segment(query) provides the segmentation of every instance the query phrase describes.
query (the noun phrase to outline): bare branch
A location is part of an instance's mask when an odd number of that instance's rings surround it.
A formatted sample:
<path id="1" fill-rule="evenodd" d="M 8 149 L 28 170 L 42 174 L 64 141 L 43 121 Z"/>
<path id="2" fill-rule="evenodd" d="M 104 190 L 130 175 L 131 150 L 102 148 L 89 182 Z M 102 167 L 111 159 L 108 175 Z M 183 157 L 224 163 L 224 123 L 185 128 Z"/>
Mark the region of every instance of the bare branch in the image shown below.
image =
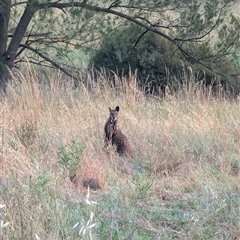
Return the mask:
<path id="1" fill-rule="evenodd" d="M 122 2 L 119 0 L 115 0 L 114 3 L 113 1 L 109 7 L 109 9 L 115 7 L 119 7 L 119 4 Z"/>
<path id="2" fill-rule="evenodd" d="M 14 7 L 18 5 L 24 5 L 28 3 L 28 1 L 18 2 L 15 1 L 12 5 L 11 3 L 11 7 Z"/>
<path id="3" fill-rule="evenodd" d="M 148 31 L 149 30 L 145 30 L 139 37 L 136 42 L 135 41 L 134 48 L 135 48 L 140 40 Z"/>
<path id="4" fill-rule="evenodd" d="M 20 47 L 23 47 L 28 49 L 35 53 L 48 62 L 52 65 L 60 70 L 75 80 L 81 81 L 66 70 L 66 69 L 60 66 L 61 65 L 57 63 L 50 58 L 44 54 L 38 51 L 38 49 L 36 49 L 30 46 L 25 44 L 21 44 Z"/>
<path id="5" fill-rule="evenodd" d="M 7 50 L 8 60 L 6 63 L 7 67 L 8 66 L 10 70 L 13 66 L 16 54 L 22 39 L 31 20 L 33 15 L 36 10 L 31 7 L 33 0 L 29 0 L 27 4 L 19 22 L 14 33 L 12 38 L 10 42 Z"/>
<path id="6" fill-rule="evenodd" d="M 224 8 L 226 7 L 227 3 L 225 5 L 224 4 L 220 10 L 220 12 L 216 21 L 214 25 L 205 33 L 198 37 L 192 38 L 180 39 L 182 38 L 174 38 L 175 41 L 190 42 L 194 42 L 199 41 L 199 40 L 204 38 L 208 35 L 218 26 L 220 19 L 221 16 Z M 177 26 L 180 27 L 182 26 Z"/>

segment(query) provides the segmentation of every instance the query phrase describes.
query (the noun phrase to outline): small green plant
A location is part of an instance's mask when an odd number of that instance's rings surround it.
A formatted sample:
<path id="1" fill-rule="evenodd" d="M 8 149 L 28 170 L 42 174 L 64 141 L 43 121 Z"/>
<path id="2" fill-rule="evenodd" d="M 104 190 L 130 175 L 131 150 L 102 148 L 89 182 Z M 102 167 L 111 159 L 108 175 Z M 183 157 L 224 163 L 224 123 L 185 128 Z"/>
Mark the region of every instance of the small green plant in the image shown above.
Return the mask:
<path id="1" fill-rule="evenodd" d="M 40 177 L 39 175 L 35 184 L 36 189 L 38 189 L 39 193 L 43 193 L 46 189 L 48 184 L 50 181 L 50 177 L 47 175 L 40 175 Z"/>
<path id="2" fill-rule="evenodd" d="M 49 194 L 50 186 L 50 176 L 49 176 L 46 174 L 43 175 L 39 175 L 36 179 L 31 179 L 30 182 L 29 187 L 31 199 L 32 203 L 35 203 L 39 201 L 39 199 L 45 198 L 42 196 L 47 196 L 45 195 Z"/>
<path id="3" fill-rule="evenodd" d="M 146 197 L 148 192 L 149 192 L 151 188 L 153 185 L 153 184 L 150 180 L 149 182 L 149 178 L 148 174 L 138 174 L 135 179 L 135 183 L 137 194 L 138 197 L 141 198 Z"/>
<path id="4" fill-rule="evenodd" d="M 72 140 L 68 146 L 63 146 L 65 145 L 60 146 L 58 153 L 59 159 L 60 157 L 59 163 L 63 166 L 65 170 L 67 170 L 69 176 L 71 181 L 73 181 L 75 180 L 77 167 L 78 167 L 83 155 L 83 153 L 85 149 L 85 145 L 80 144 L 78 141 L 74 140 Z"/>

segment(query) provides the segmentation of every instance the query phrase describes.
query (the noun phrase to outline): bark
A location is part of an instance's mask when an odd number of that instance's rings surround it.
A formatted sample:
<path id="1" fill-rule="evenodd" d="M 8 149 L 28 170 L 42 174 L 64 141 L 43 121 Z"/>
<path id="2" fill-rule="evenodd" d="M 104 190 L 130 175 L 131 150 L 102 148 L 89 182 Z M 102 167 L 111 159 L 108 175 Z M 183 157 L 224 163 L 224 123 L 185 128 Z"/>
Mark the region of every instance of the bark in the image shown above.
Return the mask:
<path id="1" fill-rule="evenodd" d="M 22 16 L 14 33 L 9 44 L 8 48 L 1 54 L 2 58 L 2 62 L 0 72 L 0 93 L 1 95 L 6 93 L 6 90 L 10 72 L 14 65 L 14 61 L 19 47 L 23 37 L 31 20 L 33 15 L 36 10 L 31 4 L 35 1 L 33 0 L 29 0 L 27 3 L 26 7 Z M 5 4 L 8 5 L 12 2 L 8 0 L 4 0 Z M 9 7 L 8 14 L 8 19 L 10 15 L 10 5 Z M 6 26 L 6 32 L 7 30 L 7 24 Z M 5 47 L 6 49 L 6 44 Z"/>
<path id="2" fill-rule="evenodd" d="M 5 79 L 9 78 L 8 77 L 5 71 L 6 68 L 5 67 L 4 61 L 7 44 L 8 37 L 7 33 L 8 29 L 8 25 L 10 16 L 11 0 L 2 0 L 0 4 L 0 96 L 4 93 L 5 95 L 6 91 L 6 86 Z"/>

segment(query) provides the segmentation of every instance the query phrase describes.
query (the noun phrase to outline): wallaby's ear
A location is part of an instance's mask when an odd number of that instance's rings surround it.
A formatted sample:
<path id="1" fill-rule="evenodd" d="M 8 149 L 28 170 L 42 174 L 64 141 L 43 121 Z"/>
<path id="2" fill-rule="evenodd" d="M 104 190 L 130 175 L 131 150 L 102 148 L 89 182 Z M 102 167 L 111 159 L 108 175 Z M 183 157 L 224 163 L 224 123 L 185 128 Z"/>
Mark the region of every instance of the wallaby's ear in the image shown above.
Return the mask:
<path id="1" fill-rule="evenodd" d="M 117 105 L 115 110 L 118 112 L 120 110 L 119 105 L 118 107 Z"/>
<path id="2" fill-rule="evenodd" d="M 109 106 L 109 110 L 111 113 L 112 110 Z"/>

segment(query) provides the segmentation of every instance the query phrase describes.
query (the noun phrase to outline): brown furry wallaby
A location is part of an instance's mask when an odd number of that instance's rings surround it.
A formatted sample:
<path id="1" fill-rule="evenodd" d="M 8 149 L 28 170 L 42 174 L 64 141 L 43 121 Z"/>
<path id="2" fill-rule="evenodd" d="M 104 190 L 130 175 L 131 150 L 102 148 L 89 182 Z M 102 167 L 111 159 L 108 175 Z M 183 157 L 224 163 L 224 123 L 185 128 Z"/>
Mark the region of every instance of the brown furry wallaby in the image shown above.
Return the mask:
<path id="1" fill-rule="evenodd" d="M 105 136 L 105 147 L 107 147 L 111 145 L 115 145 L 116 146 L 116 150 L 119 155 L 123 155 L 127 156 L 131 155 L 132 151 L 129 143 L 127 138 L 118 127 L 118 118 L 119 106 L 117 106 L 113 111 L 109 106 L 110 115 L 106 123 L 105 124 L 104 130 Z"/>

